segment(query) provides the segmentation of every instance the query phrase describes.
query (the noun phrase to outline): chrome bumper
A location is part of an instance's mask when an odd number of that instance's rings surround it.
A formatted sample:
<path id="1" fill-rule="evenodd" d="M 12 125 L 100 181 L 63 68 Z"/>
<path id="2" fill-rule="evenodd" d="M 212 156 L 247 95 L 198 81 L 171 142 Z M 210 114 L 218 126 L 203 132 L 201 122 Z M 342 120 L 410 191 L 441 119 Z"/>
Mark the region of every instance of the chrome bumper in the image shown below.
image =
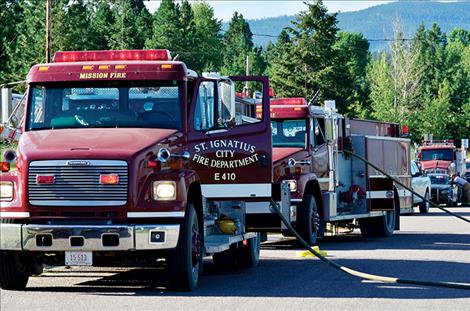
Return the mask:
<path id="1" fill-rule="evenodd" d="M 134 225 L 128 226 L 108 225 L 102 226 L 74 225 L 36 225 L 6 224 L 2 223 L 0 226 L 0 250 L 9 250 L 48 251 L 117 251 L 171 249 L 176 248 L 180 229 L 180 225 L 175 224 L 169 225 Z M 153 233 L 153 239 L 150 238 Z"/>

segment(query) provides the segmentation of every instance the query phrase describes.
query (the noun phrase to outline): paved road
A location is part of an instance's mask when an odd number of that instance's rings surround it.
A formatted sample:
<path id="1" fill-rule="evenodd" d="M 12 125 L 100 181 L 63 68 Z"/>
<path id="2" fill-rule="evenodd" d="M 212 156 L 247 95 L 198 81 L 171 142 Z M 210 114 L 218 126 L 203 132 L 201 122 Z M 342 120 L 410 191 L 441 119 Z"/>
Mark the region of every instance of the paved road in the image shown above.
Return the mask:
<path id="1" fill-rule="evenodd" d="M 470 310 L 470 291 L 464 290 L 402 285 L 363 281 L 333 269 L 316 259 L 296 257 L 298 251 L 288 239 L 275 240 L 263 245 L 261 266 L 253 270 L 228 272 L 218 270 L 208 260 L 205 266 L 205 275 L 197 291 L 193 293 L 178 293 L 165 291 L 164 272 L 160 270 L 124 269 L 75 268 L 68 270 L 60 269 L 47 272 L 44 276 L 31 278 L 26 292 L 1 291 L 0 310 L 19 310 L 201 310 L 312 310 L 318 308 L 324 310 L 414 310 L 418 309 L 435 310 Z M 402 230 L 390 239 L 364 239 L 356 231 L 346 236 L 326 238 L 321 244 L 321 250 L 328 250 L 328 256 L 343 265 L 366 272 L 409 279 L 434 280 L 470 283 L 470 225 L 433 209 L 428 216 L 416 215 L 402 217 Z M 457 213 L 470 219 L 470 208 L 452 208 Z"/>

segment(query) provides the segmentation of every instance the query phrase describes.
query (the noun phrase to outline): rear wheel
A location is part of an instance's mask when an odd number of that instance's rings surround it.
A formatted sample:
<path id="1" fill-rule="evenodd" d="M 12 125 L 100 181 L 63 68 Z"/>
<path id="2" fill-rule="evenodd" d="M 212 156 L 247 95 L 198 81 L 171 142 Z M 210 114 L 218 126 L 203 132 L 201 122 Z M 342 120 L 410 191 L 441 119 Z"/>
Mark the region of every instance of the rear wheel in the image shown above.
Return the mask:
<path id="1" fill-rule="evenodd" d="M 241 242 L 237 251 L 238 259 L 238 264 L 240 268 L 253 268 L 258 266 L 260 261 L 260 233 L 257 233 L 255 237 L 246 241 L 246 244 Z"/>
<path id="2" fill-rule="evenodd" d="M 396 191 L 395 190 L 394 209 L 390 211 L 386 211 L 385 215 L 379 217 L 367 218 L 360 219 L 359 222 L 361 232 L 364 237 L 387 237 L 392 236 L 398 221 L 399 223 L 399 216 L 400 208 L 399 199 Z"/>
<path id="3" fill-rule="evenodd" d="M 30 265 L 26 264 L 22 257 L 18 252 L 10 251 L 0 251 L 0 288 L 7 290 L 25 290 L 30 274 Z"/>
<path id="4" fill-rule="evenodd" d="M 314 196 L 311 194 L 305 194 L 302 202 L 297 208 L 297 229 L 301 237 L 310 245 L 315 245 L 317 241 L 318 233 L 317 235 L 318 223 L 320 219 L 317 208 Z"/>
<path id="5" fill-rule="evenodd" d="M 429 212 L 429 192 L 427 189 L 424 198 L 426 199 L 424 200 L 419 205 L 419 209 L 420 213 L 425 214 Z"/>
<path id="6" fill-rule="evenodd" d="M 199 227 L 198 217 L 193 204 L 188 204 L 185 218 L 179 238 L 177 247 L 169 262 L 170 270 L 174 279 L 173 287 L 177 290 L 184 291 L 193 291 L 197 286 L 202 273 L 203 257 L 203 237 Z"/>
<path id="7" fill-rule="evenodd" d="M 253 268 L 259 265 L 260 259 L 260 233 L 257 233 L 256 237 L 248 240 L 231 245 L 230 249 L 224 251 L 213 255 L 213 261 L 215 265 L 223 269 L 233 269 L 240 268 L 242 269 Z"/>

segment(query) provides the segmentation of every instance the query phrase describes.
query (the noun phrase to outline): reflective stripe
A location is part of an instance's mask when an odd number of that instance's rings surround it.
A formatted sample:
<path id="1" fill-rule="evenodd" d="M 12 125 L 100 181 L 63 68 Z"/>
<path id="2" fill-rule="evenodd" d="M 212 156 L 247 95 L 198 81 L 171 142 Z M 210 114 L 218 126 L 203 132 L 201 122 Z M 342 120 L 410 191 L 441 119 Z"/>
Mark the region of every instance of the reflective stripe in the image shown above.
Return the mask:
<path id="1" fill-rule="evenodd" d="M 155 218 L 174 217 L 183 217 L 185 216 L 185 212 L 128 212 L 127 215 L 128 218 Z"/>
<path id="2" fill-rule="evenodd" d="M 3 218 L 28 218 L 30 217 L 30 213 L 28 212 L 1 212 L 0 210 L 0 217 Z"/>
<path id="3" fill-rule="evenodd" d="M 394 192 L 390 190 L 386 191 L 367 191 L 367 199 L 393 199 L 394 197 Z"/>
<path id="4" fill-rule="evenodd" d="M 271 197 L 271 184 L 204 184 L 201 185 L 202 195 L 207 198 L 235 198 L 258 197 Z"/>

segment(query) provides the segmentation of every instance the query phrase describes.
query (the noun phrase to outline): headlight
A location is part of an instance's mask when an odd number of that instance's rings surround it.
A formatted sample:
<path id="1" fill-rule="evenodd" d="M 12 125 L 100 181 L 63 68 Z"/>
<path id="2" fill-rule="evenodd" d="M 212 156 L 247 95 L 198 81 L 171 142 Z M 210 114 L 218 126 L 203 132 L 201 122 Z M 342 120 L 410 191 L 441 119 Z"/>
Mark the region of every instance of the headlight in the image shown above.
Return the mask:
<path id="1" fill-rule="evenodd" d="M 297 190 L 297 180 L 287 180 L 285 181 L 289 184 L 288 185 L 290 192 L 296 192 Z"/>
<path id="2" fill-rule="evenodd" d="M 172 200 L 176 199 L 176 183 L 172 181 L 157 181 L 153 183 L 153 198 L 156 200 Z"/>
<path id="3" fill-rule="evenodd" d="M 11 182 L 4 182 L 0 183 L 0 197 L 2 201 L 11 201 L 13 198 L 13 183 Z"/>

